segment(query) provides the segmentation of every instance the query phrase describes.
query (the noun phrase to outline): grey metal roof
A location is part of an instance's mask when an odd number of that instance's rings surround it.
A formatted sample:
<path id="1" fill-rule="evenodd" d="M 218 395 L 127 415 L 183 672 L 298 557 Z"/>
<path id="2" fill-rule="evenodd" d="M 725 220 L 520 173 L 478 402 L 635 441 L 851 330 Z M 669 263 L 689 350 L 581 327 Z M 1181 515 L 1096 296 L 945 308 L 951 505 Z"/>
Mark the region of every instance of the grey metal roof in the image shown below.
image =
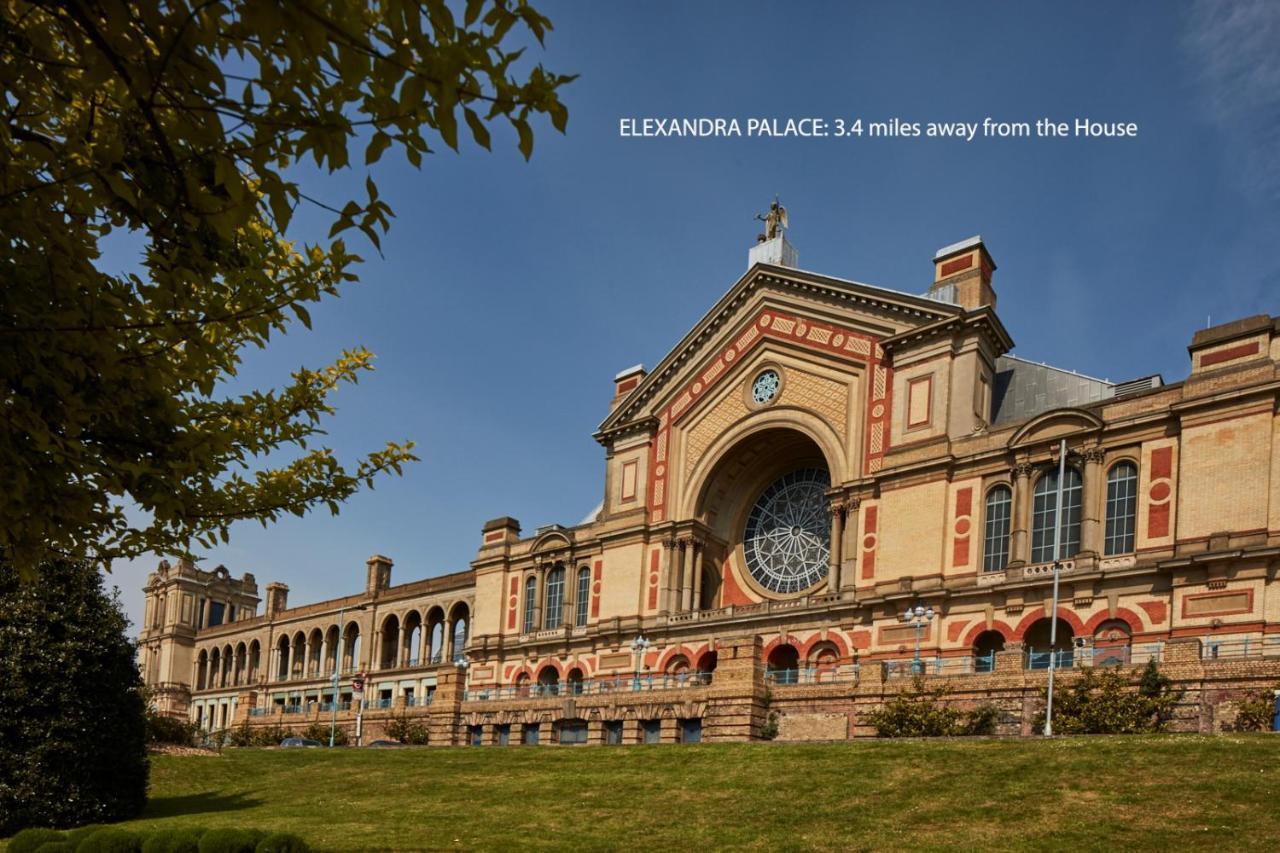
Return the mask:
<path id="1" fill-rule="evenodd" d="M 1082 406 L 1115 396 L 1115 385 L 1110 382 L 1048 365 L 1028 361 L 1014 356 L 1005 355 L 996 358 L 996 372 L 993 393 L 993 423 L 1000 424 L 1023 420 L 1053 409 Z"/>

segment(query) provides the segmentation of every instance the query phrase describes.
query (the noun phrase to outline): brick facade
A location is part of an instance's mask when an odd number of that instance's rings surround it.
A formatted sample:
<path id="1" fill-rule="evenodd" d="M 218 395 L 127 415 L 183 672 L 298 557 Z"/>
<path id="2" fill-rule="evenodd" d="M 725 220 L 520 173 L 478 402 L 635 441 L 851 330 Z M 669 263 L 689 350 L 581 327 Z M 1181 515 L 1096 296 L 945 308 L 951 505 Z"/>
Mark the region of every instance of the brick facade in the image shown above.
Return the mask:
<path id="1" fill-rule="evenodd" d="M 990 254 L 976 237 L 939 252 L 930 297 L 918 297 L 778 266 L 755 264 L 655 369 L 632 368 L 620 374 L 597 438 L 605 452 L 602 508 L 583 524 L 524 532 L 507 516 L 485 523 L 471 567 L 453 575 L 394 586 L 389 558 L 371 557 L 362 594 L 290 609 L 285 587 L 269 584 L 263 615 L 254 578 L 165 563 L 148 581 L 141 665 L 162 709 L 220 729 L 241 720 L 296 729 L 329 717 L 336 697 L 339 725 L 355 728 L 354 674 L 368 673 L 360 714 L 363 739 L 381 736 L 393 715 L 421 719 L 434 743 L 560 742 L 629 743 L 755 739 L 775 714 L 779 738 L 824 740 L 868 735 L 865 714 L 906 683 L 917 656 L 929 680 L 945 680 L 957 704 L 996 703 L 1004 733 L 1029 733 L 1045 678 L 1053 563 L 1044 557 L 1055 491 L 1036 486 L 1055 474 L 1063 440 L 1077 488 L 1067 496 L 1071 549 L 1060 563 L 1059 648 L 1068 682 L 1084 664 L 1136 666 L 1153 656 L 1184 691 L 1176 728 L 1206 732 L 1229 726 L 1239 697 L 1280 680 L 1280 365 L 1280 319 L 1254 317 L 1195 333 L 1185 381 L 1116 386 L 1083 377 L 1091 395 L 1016 408 L 1008 397 L 1011 338 L 996 315 Z M 797 471 L 822 471 L 824 487 L 798 503 L 767 503 Z M 918 628 L 900 617 L 917 603 L 935 614 Z M 766 511 L 772 514 L 760 541 L 746 541 L 746 529 Z"/>

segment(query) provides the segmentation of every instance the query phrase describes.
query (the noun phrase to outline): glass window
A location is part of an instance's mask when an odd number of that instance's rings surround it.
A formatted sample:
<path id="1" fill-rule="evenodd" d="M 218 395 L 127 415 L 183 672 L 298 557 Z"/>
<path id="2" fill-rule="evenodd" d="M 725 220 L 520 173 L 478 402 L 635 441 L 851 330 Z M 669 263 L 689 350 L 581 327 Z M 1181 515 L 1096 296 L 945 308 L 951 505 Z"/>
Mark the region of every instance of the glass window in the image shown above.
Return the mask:
<path id="1" fill-rule="evenodd" d="M 1004 570 L 1008 560 L 1011 508 L 1011 490 L 1005 486 L 997 486 L 987 493 L 985 508 L 985 525 L 983 570 L 988 572 Z"/>
<path id="2" fill-rule="evenodd" d="M 224 620 L 225 606 L 223 602 L 210 602 L 207 627 L 212 627 L 223 624 Z"/>
<path id="3" fill-rule="evenodd" d="M 1131 553 L 1134 549 L 1136 510 L 1137 468 L 1132 462 L 1121 462 L 1112 467 L 1108 473 L 1105 542 L 1105 554 L 1110 555 Z"/>
<path id="4" fill-rule="evenodd" d="M 607 721 L 604 723 L 605 743 L 608 745 L 620 745 L 623 741 L 623 721 Z"/>
<path id="5" fill-rule="evenodd" d="M 469 742 L 471 746 L 483 746 L 483 726 L 479 725 L 469 725 L 468 730 Z"/>
<path id="6" fill-rule="evenodd" d="M 510 724 L 499 724 L 495 726 L 497 745 L 502 746 L 508 746 L 510 742 Z"/>
<path id="7" fill-rule="evenodd" d="M 1033 492 L 1032 544 L 1031 562 L 1036 563 L 1050 562 L 1054 559 L 1055 539 L 1055 527 L 1058 517 L 1056 504 L 1058 481 L 1058 471 L 1055 467 L 1039 478 Z M 1073 556 L 1079 551 L 1082 501 L 1082 486 L 1081 475 L 1076 469 L 1068 467 L 1063 485 L 1063 504 L 1064 510 L 1061 525 L 1061 557 L 1065 559 Z"/>
<path id="8" fill-rule="evenodd" d="M 563 745 L 579 745 L 586 744 L 588 739 L 588 725 L 585 719 L 562 720 L 559 729 L 559 742 Z"/>
<path id="9" fill-rule="evenodd" d="M 452 646 L 453 660 L 455 663 L 465 659 L 464 650 L 466 644 L 467 634 L 467 622 L 465 617 L 458 616 L 454 624 L 453 631 Z"/>
<path id="10" fill-rule="evenodd" d="M 578 570 L 577 580 L 575 624 L 580 627 L 586 626 L 588 617 L 588 609 L 591 585 L 589 568 L 583 567 Z"/>
<path id="11" fill-rule="evenodd" d="M 702 722 L 701 718 L 688 718 L 679 720 L 679 727 L 680 741 L 683 743 L 697 743 L 701 742 Z"/>
<path id="12" fill-rule="evenodd" d="M 564 568 L 558 566 L 547 572 L 545 594 L 544 628 L 549 629 L 561 625 L 563 621 L 564 573 Z"/>
<path id="13" fill-rule="evenodd" d="M 536 576 L 530 576 L 527 580 L 525 586 L 525 603 L 523 627 L 524 633 L 531 633 L 536 627 L 534 622 L 536 606 L 537 584 Z"/>

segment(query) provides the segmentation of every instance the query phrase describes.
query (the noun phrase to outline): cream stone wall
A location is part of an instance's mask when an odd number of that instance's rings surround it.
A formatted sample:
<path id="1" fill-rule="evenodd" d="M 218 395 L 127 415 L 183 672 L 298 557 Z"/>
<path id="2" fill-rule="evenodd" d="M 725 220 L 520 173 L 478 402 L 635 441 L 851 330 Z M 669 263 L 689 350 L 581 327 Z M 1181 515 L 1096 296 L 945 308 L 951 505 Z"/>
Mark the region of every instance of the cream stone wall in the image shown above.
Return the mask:
<path id="1" fill-rule="evenodd" d="M 1271 532 L 1280 531 L 1280 416 L 1272 417 L 1272 444 L 1270 474 L 1270 483 L 1271 487 L 1269 504 L 1268 527 Z M 1279 336 L 1276 341 L 1280 341 Z"/>
<path id="2" fill-rule="evenodd" d="M 1267 528 L 1267 502 L 1258 498 L 1270 493 L 1270 455 L 1274 437 L 1274 418 L 1266 411 L 1256 412 L 1193 426 L 1184 426 L 1181 439 L 1180 484 L 1181 499 L 1178 505 L 1178 538 L 1182 539 L 1208 536 L 1214 532 L 1261 530 Z"/>
<path id="3" fill-rule="evenodd" d="M 1175 540 L 1179 489 L 1179 440 L 1174 438 L 1149 441 L 1143 443 L 1140 450 L 1139 477 L 1135 534 L 1135 547 L 1139 550 L 1171 546 Z M 1151 526 L 1153 506 L 1167 507 L 1167 527 L 1164 535 L 1154 535 Z M 1153 456 L 1158 452 L 1168 456 L 1169 477 L 1153 477 Z"/>
<path id="4" fill-rule="evenodd" d="M 641 590 L 646 589 L 642 583 L 642 570 L 647 552 L 644 542 L 637 541 L 606 549 L 602 557 L 602 575 L 599 618 L 605 619 L 638 613 L 642 607 Z"/>
<path id="5" fill-rule="evenodd" d="M 876 582 L 921 574 L 936 574 L 943 564 L 944 528 L 948 483 L 941 479 L 908 488 L 895 489 L 883 492 L 879 502 L 879 545 L 876 563 Z"/>
<path id="6" fill-rule="evenodd" d="M 907 443 L 930 439 L 946 434 L 949 417 L 950 381 L 950 359 L 943 357 L 936 357 L 904 367 L 895 369 L 893 377 L 892 420 L 890 431 L 890 447 L 897 447 Z M 914 426 L 909 425 L 911 396 L 910 391 L 911 385 L 922 380 L 929 380 L 928 420 L 924 423 Z"/>
<path id="7" fill-rule="evenodd" d="M 473 617 L 474 632 L 480 634 L 500 634 L 505 633 L 508 604 L 509 577 L 517 576 L 500 571 L 476 572 L 475 581 L 475 600 L 484 602 L 489 606 L 478 608 Z"/>

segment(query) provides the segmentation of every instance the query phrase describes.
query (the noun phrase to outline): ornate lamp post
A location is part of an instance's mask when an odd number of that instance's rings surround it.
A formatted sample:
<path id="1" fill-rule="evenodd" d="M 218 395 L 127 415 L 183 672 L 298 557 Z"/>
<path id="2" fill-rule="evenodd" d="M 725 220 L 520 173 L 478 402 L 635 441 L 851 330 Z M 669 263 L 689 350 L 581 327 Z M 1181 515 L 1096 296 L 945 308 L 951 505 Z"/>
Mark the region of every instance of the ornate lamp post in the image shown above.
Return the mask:
<path id="1" fill-rule="evenodd" d="M 915 629 L 915 647 L 912 668 L 913 675 L 921 674 L 923 670 L 920 654 L 921 636 L 922 631 L 930 624 L 935 614 L 932 608 L 917 604 L 914 608 L 909 607 L 903 612 L 901 619 L 903 623 L 913 625 Z"/>
<path id="2" fill-rule="evenodd" d="M 633 690 L 638 691 L 640 688 L 640 672 L 644 654 L 648 649 L 652 647 L 652 642 L 641 634 L 636 637 L 632 642 L 630 646 L 635 656 L 635 676 L 633 684 Z"/>

